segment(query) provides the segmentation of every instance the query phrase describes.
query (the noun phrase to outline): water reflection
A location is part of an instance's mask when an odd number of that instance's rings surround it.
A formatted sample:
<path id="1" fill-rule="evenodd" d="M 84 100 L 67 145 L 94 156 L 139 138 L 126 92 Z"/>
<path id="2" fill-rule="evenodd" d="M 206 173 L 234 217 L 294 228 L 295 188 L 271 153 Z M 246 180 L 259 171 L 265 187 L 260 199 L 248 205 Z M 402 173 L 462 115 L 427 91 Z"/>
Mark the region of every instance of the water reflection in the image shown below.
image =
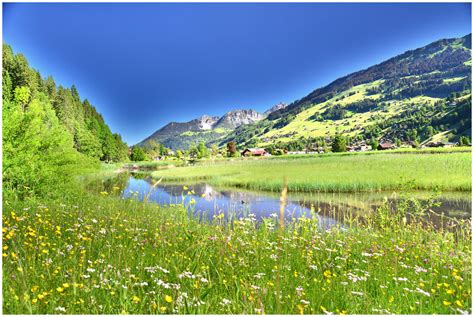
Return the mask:
<path id="1" fill-rule="evenodd" d="M 196 184 L 186 186 L 182 184 L 159 184 L 156 188 L 152 187 L 153 180 L 148 176 L 144 174 L 130 176 L 126 174 L 126 182 L 124 177 L 120 178 L 120 182 L 113 185 L 106 182 L 107 187 L 120 186 L 120 192 L 124 198 L 134 197 L 141 200 L 149 194 L 148 201 L 153 201 L 161 205 L 184 204 L 193 213 L 202 220 L 212 220 L 214 215 L 223 213 L 227 219 L 244 217 L 250 214 L 255 214 L 257 220 L 268 217 L 273 217 L 279 214 L 280 203 L 278 193 L 247 191 L 236 189 L 216 188 L 208 184 Z M 306 193 L 304 194 L 290 194 L 285 211 L 285 218 L 289 219 L 293 217 L 311 217 L 311 210 L 315 211 L 321 227 L 328 228 L 337 224 L 345 225 L 348 219 L 360 218 L 360 219 L 380 206 L 386 197 L 390 205 L 395 208 L 400 195 L 394 193 L 377 193 L 373 194 L 361 193 Z M 442 204 L 438 207 L 432 207 L 433 212 L 427 220 L 440 227 L 445 220 L 435 214 L 443 214 L 448 217 L 461 218 L 471 218 L 471 198 L 470 193 L 453 193 L 448 195 L 443 195 L 436 200 Z M 417 193 L 417 199 L 426 200 L 430 198 L 430 193 Z"/>

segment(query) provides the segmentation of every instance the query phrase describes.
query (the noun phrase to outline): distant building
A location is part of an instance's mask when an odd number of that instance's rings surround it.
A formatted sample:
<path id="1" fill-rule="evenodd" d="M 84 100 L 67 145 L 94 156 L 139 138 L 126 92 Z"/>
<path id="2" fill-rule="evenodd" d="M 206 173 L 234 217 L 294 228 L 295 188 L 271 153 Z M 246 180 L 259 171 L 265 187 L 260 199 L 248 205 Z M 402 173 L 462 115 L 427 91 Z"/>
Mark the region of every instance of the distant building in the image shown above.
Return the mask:
<path id="1" fill-rule="evenodd" d="M 383 150 L 394 149 L 396 147 L 394 143 L 390 142 L 382 142 L 384 143 L 380 143 L 377 148 L 379 150 Z"/>
<path id="2" fill-rule="evenodd" d="M 358 147 L 358 150 L 362 152 L 368 151 L 372 150 L 372 146 L 370 145 L 362 145 Z"/>
<path id="3" fill-rule="evenodd" d="M 440 142 L 430 142 L 426 144 L 426 147 L 443 147 L 448 148 L 457 146 L 456 145 L 456 143 L 443 141 L 438 141 Z"/>
<path id="4" fill-rule="evenodd" d="M 290 155 L 294 155 L 307 154 L 307 152 L 305 151 L 288 151 L 287 154 Z"/>
<path id="5" fill-rule="evenodd" d="M 443 147 L 448 148 L 455 147 L 457 144 L 458 143 L 448 142 L 443 142 Z"/>
<path id="6" fill-rule="evenodd" d="M 248 148 L 241 152 L 242 157 L 243 156 L 263 156 L 267 155 L 267 152 L 262 148 Z"/>
<path id="7" fill-rule="evenodd" d="M 370 145 L 362 144 L 358 144 L 360 145 L 349 146 L 345 149 L 349 152 L 363 152 L 372 150 L 372 146 Z"/>

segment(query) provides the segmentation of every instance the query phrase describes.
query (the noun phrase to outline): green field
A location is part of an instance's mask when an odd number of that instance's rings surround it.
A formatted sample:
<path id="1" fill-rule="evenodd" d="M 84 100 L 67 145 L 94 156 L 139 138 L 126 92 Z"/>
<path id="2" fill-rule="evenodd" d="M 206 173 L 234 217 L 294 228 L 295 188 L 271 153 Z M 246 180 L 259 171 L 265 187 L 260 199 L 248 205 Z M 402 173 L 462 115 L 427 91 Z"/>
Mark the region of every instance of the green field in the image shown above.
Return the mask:
<path id="1" fill-rule="evenodd" d="M 205 180 L 213 185 L 230 186 L 261 190 L 280 191 L 284 177 L 287 177 L 289 190 L 296 192 L 319 191 L 336 191 L 346 192 L 392 190 L 407 188 L 418 190 L 431 190 L 436 189 L 448 191 L 471 191 L 471 152 L 447 152 L 445 148 L 437 153 L 432 151 L 382 152 L 373 155 L 367 154 L 353 154 L 282 157 L 267 159 L 241 159 L 213 162 L 205 161 L 198 165 L 157 171 L 152 174 L 156 178 L 161 178 L 165 181 L 198 181 Z"/>
<path id="2" fill-rule="evenodd" d="M 356 224 L 354 219 L 346 219 L 346 228 L 335 227 L 329 231 L 318 230 L 317 219 L 295 219 L 282 230 L 278 229 L 278 219 L 270 218 L 258 226 L 253 216 L 228 224 L 222 216 L 216 216 L 213 223 L 199 223 L 197 219 L 190 217 L 182 206 L 163 208 L 156 205 L 118 199 L 111 193 L 104 192 L 99 196 L 82 193 L 64 195 L 61 200 L 8 201 L 3 208 L 3 314 L 154 314 L 158 313 L 205 314 L 233 313 L 238 314 L 321 314 L 325 313 L 348 314 L 432 314 L 469 313 L 471 306 L 471 239 L 470 222 L 458 223 L 455 231 L 436 230 L 417 221 L 404 222 L 406 212 L 417 214 L 423 208 L 400 203 L 398 212 L 392 215 L 384 205 L 363 224 Z"/>

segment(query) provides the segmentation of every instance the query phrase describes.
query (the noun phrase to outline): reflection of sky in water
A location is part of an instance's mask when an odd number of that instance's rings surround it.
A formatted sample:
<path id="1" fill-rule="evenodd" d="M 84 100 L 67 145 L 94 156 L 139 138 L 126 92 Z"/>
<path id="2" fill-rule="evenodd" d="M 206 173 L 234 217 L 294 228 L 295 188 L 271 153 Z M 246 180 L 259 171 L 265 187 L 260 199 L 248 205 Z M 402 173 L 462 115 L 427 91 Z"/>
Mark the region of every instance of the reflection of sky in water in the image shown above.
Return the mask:
<path id="1" fill-rule="evenodd" d="M 180 204 L 184 201 L 185 206 L 188 206 L 188 210 L 192 211 L 201 218 L 206 218 L 212 221 L 214 214 L 224 213 L 228 220 L 231 217 L 241 218 L 251 214 L 255 214 L 257 220 L 270 217 L 274 214 L 279 215 L 280 203 L 278 198 L 268 197 L 255 194 L 244 193 L 240 193 L 236 191 L 215 191 L 210 185 L 198 185 L 188 186 L 190 190 L 194 190 L 194 194 L 187 194 L 189 190 L 183 190 L 183 186 L 171 185 L 159 185 L 153 189 L 149 183 L 143 180 L 130 177 L 122 197 L 127 198 L 131 197 L 135 194 L 139 200 L 143 200 L 146 194 L 150 193 L 148 200 L 153 201 L 161 205 Z M 310 209 L 296 202 L 288 201 L 285 210 L 285 218 L 290 219 L 293 217 L 298 218 L 303 216 L 310 217 Z M 323 228 L 328 228 L 337 224 L 337 220 L 317 214 L 320 226 Z M 194 200 L 194 204 L 189 203 Z"/>

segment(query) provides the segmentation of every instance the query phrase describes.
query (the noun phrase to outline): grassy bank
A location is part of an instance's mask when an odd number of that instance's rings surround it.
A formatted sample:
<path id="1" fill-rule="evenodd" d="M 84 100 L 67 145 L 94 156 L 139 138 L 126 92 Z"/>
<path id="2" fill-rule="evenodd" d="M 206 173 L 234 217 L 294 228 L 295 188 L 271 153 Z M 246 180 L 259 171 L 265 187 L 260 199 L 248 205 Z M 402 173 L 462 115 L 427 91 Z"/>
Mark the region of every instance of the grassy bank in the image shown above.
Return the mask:
<path id="1" fill-rule="evenodd" d="M 163 177 L 164 181 L 190 181 L 205 180 L 213 185 L 230 186 L 259 190 L 279 191 L 284 177 L 288 178 L 289 191 L 300 192 L 310 191 L 345 192 L 391 190 L 397 190 L 408 185 L 411 189 L 426 190 L 438 189 L 449 191 L 471 191 L 471 152 L 438 152 L 426 151 L 418 152 L 408 151 L 404 153 L 379 153 L 375 155 L 361 154 L 324 155 L 308 157 L 283 157 L 267 159 L 237 159 L 229 161 L 211 162 L 203 162 L 197 165 L 153 172 L 153 176 L 159 178 Z"/>
<path id="2" fill-rule="evenodd" d="M 320 314 L 328 312 L 354 314 L 393 313 L 459 313 L 471 310 L 471 238 L 469 224 L 460 225 L 457 232 L 436 231 L 416 223 L 406 224 L 402 216 L 408 211 L 416 214 L 417 208 L 402 205 L 398 215 L 389 215 L 386 208 L 382 208 L 363 225 L 320 231 L 316 220 L 301 219 L 289 224 L 280 232 L 276 218 L 268 219 L 260 226 L 250 217 L 234 223 L 232 227 L 217 216 L 213 224 L 201 223 L 189 217 L 181 205 L 163 209 L 156 205 L 122 200 L 105 193 L 99 196 L 85 194 L 64 197 L 62 201 L 34 200 L 26 202 L 4 201 L 3 226 L 3 312 L 10 314 L 54 314 L 139 313 L 144 314 L 167 313 L 245 313 Z"/>

